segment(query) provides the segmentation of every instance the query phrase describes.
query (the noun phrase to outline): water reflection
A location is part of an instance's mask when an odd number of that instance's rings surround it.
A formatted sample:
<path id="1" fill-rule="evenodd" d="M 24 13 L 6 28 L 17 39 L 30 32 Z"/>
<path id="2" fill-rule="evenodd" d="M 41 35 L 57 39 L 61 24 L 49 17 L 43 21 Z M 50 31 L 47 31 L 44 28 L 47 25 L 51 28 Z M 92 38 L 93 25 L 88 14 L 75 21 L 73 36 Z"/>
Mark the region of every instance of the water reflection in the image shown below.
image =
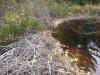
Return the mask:
<path id="1" fill-rule="evenodd" d="M 75 55 L 75 57 L 78 57 L 79 58 L 78 67 L 79 65 L 80 69 L 86 70 L 84 71 L 92 71 L 92 73 L 97 70 L 96 67 L 97 69 L 96 65 L 100 64 L 99 62 L 98 64 L 98 60 L 100 60 L 99 57 L 100 59 L 100 34 L 99 32 L 94 34 L 88 34 L 90 35 L 84 34 L 82 33 L 87 33 L 94 32 L 100 30 L 100 23 L 95 23 L 98 21 L 96 20 L 92 20 L 88 19 L 90 20 L 76 20 L 65 22 L 59 25 L 58 26 L 58 27 L 54 29 L 55 33 L 52 34 L 52 36 L 59 40 L 61 44 L 67 45 L 65 46 L 67 47 L 62 47 L 64 51 L 68 49 L 69 49 L 71 53 Z M 91 73 L 90 75 L 92 75 Z M 83 34 L 80 34 L 81 33 Z"/>

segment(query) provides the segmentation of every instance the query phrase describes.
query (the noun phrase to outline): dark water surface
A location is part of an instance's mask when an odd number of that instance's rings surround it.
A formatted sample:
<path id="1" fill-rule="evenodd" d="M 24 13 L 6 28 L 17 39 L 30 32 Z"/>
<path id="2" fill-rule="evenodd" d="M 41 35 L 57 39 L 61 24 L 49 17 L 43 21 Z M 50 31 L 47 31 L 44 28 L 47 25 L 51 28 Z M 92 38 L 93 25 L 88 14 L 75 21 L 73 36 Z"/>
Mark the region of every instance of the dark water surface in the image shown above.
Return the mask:
<path id="1" fill-rule="evenodd" d="M 78 65 L 81 68 L 86 71 L 90 71 L 97 72 L 97 74 L 95 75 L 100 75 L 100 20 L 96 19 L 97 18 L 93 18 L 91 19 L 75 20 L 71 20 L 67 22 L 62 22 L 64 23 L 57 25 L 59 26 L 55 28 L 54 31 L 56 33 L 52 33 L 52 36 L 58 40 L 59 40 L 61 44 L 66 45 L 66 47 L 62 47 L 64 51 L 67 49 L 69 49 L 71 53 L 75 55 L 75 57 L 78 57 L 79 58 Z"/>

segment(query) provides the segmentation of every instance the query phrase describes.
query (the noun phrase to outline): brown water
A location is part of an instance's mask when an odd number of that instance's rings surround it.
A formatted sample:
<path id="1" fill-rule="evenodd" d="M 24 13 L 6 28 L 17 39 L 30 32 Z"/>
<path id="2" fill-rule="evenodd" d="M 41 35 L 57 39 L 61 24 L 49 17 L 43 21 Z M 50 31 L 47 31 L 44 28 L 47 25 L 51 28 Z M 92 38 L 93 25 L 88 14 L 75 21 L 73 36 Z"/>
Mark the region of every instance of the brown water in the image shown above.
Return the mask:
<path id="1" fill-rule="evenodd" d="M 90 69 L 90 68 L 95 71 L 97 70 L 96 67 L 98 62 L 96 58 L 94 57 L 95 55 L 98 59 L 100 56 L 99 52 L 100 48 L 99 50 L 100 46 L 100 30 L 99 32 L 100 28 L 100 20 L 96 19 L 84 19 L 82 20 L 71 20 L 58 25 L 59 26 L 55 28 L 54 31 L 54 32 L 56 32 L 51 35 L 56 38 L 56 39 L 60 41 L 61 45 L 62 44 L 67 46 L 65 47 L 62 46 L 63 50 L 66 51 L 67 49 L 70 50 L 71 53 L 75 55 L 75 57 L 78 57 L 79 59 L 78 63 L 77 65 L 81 68 L 86 71 L 89 71 Z M 91 47 L 90 47 L 92 44 L 93 42 L 93 46 Z M 95 54 L 93 53 L 98 52 Z"/>

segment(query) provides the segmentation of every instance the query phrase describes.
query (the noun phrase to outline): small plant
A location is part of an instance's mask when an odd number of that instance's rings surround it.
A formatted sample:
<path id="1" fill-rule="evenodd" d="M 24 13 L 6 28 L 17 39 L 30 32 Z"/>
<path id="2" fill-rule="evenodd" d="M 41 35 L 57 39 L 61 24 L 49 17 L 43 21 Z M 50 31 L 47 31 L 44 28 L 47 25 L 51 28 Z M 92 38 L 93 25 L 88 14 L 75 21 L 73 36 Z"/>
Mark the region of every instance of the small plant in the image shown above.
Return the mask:
<path id="1" fill-rule="evenodd" d="M 6 41 L 9 40 L 14 40 L 18 35 L 22 34 L 25 30 L 35 28 L 33 29 L 37 29 L 39 25 L 39 22 L 38 24 L 37 20 L 34 19 L 30 16 L 26 17 L 28 16 L 21 16 L 14 12 L 10 12 L 6 13 L 4 17 L 5 23 L 5 25 L 0 28 L 0 42 Z"/>

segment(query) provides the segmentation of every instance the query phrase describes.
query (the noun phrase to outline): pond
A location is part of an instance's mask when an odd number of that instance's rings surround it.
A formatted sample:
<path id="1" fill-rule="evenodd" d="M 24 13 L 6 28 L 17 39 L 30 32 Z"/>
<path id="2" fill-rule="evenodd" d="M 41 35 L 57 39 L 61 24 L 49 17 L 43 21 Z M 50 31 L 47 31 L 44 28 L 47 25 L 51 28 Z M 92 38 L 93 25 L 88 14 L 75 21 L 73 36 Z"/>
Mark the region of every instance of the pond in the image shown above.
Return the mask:
<path id="1" fill-rule="evenodd" d="M 65 21 L 57 26 L 57 27 L 54 28 L 54 33 L 52 33 L 52 36 L 58 40 L 58 42 L 59 40 L 61 44 L 66 45 L 63 47 L 64 46 L 60 46 L 62 47 L 65 52 L 67 49 L 70 50 L 71 53 L 75 55 L 75 57 L 78 57 L 79 59 L 78 64 L 77 64 L 79 68 L 84 70 L 87 71 L 95 72 L 99 72 L 100 68 L 96 67 L 99 65 L 100 65 L 100 19 L 94 18 L 90 18 L 86 19 L 80 19 Z"/>

